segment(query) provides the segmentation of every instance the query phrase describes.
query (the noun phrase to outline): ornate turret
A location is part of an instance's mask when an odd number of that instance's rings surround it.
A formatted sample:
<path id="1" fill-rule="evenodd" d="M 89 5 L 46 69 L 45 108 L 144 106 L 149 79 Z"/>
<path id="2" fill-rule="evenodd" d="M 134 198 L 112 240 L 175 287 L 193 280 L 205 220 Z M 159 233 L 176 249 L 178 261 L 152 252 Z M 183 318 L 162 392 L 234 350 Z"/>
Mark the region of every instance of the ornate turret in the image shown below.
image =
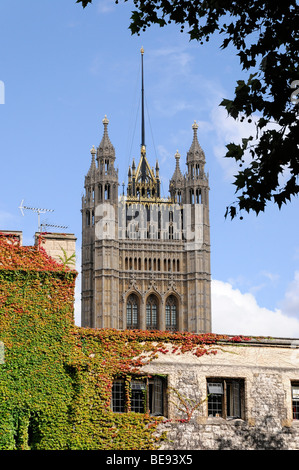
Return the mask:
<path id="1" fill-rule="evenodd" d="M 187 162 L 186 160 L 188 171 L 188 176 L 192 178 L 199 176 L 203 178 L 205 161 L 205 156 L 203 151 L 198 141 L 197 133 L 198 125 L 195 120 L 192 126 L 193 130 L 193 140 L 189 150 L 187 154 Z"/>
<path id="2" fill-rule="evenodd" d="M 104 131 L 102 139 L 98 147 L 97 152 L 97 159 L 100 171 L 108 171 L 111 166 L 114 168 L 115 154 L 115 149 L 110 140 L 108 133 L 108 127 L 109 121 L 106 115 L 102 121 L 104 126 Z"/>
<path id="3" fill-rule="evenodd" d="M 93 146 L 90 151 L 92 157 L 91 164 L 89 170 L 87 174 L 87 177 L 90 177 L 91 179 L 95 177 L 96 169 L 96 164 L 95 160 L 96 150 L 94 146 Z"/>
<path id="4" fill-rule="evenodd" d="M 176 162 L 176 166 L 172 177 L 170 181 L 169 187 L 169 191 L 171 196 L 171 199 L 175 202 L 181 203 L 182 202 L 181 198 L 183 189 L 184 189 L 185 179 L 181 171 L 180 166 L 180 155 L 178 151 L 178 149 L 175 155 Z"/>

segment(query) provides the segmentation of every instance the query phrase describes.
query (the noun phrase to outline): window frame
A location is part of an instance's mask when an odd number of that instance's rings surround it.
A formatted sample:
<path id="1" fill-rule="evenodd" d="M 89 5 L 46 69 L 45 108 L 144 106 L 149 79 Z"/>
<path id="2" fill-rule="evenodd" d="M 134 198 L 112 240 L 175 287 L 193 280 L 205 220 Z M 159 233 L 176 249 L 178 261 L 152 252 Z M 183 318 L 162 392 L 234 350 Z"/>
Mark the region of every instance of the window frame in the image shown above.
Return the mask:
<path id="1" fill-rule="evenodd" d="M 207 412 L 208 418 L 222 418 L 226 420 L 240 419 L 245 420 L 245 379 L 236 377 L 206 377 L 207 395 Z M 222 385 L 223 393 L 211 393 L 209 390 L 209 385 L 214 385 L 216 388 L 216 385 Z M 238 412 L 231 411 L 231 409 Z"/>
<path id="2" fill-rule="evenodd" d="M 170 294 L 167 298 L 165 304 L 165 327 L 166 331 L 178 331 L 178 301 L 174 294 Z"/>
<path id="3" fill-rule="evenodd" d="M 292 420 L 299 424 L 299 382 L 297 381 L 291 381 L 291 394 L 292 412 Z M 298 389 L 298 398 L 294 399 L 294 393 L 293 393 L 295 388 Z M 294 416 L 298 415 L 297 416 L 297 417 Z"/>
<path id="4" fill-rule="evenodd" d="M 156 295 L 151 293 L 147 298 L 146 301 L 146 330 L 156 330 L 158 329 L 159 321 L 159 300 Z"/>
<path id="5" fill-rule="evenodd" d="M 125 413 L 132 412 L 144 414 L 148 413 L 152 416 L 167 416 L 167 377 L 160 375 L 153 375 L 149 376 L 128 376 L 124 378 L 116 378 L 113 380 L 111 397 L 111 410 L 116 413 Z"/>
<path id="6" fill-rule="evenodd" d="M 132 291 L 127 298 L 126 303 L 126 325 L 127 329 L 138 329 L 140 321 L 139 322 L 140 314 L 140 304 L 138 296 L 133 292 Z M 128 317 L 130 316 L 131 318 L 131 322 L 128 322 Z M 133 322 L 136 317 L 136 323 Z M 130 312 L 127 310 L 130 309 Z"/>

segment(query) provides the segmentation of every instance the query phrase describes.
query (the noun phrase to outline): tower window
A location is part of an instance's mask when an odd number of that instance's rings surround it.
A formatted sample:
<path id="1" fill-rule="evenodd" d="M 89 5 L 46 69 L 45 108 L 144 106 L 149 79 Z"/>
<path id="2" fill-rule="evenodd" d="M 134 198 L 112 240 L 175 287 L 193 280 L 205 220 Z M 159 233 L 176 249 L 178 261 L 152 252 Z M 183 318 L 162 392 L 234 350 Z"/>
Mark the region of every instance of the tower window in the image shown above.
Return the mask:
<path id="1" fill-rule="evenodd" d="M 166 315 L 165 322 L 166 330 L 171 331 L 176 331 L 177 329 L 177 301 L 174 295 L 170 295 L 167 299 L 166 304 Z"/>
<path id="2" fill-rule="evenodd" d="M 158 303 L 157 299 L 155 295 L 151 294 L 148 298 L 147 300 L 146 307 L 146 328 L 149 330 L 153 329 L 157 329 L 158 325 Z"/>
<path id="3" fill-rule="evenodd" d="M 196 191 L 196 203 L 199 203 L 200 205 L 201 201 L 201 191 L 202 190 L 198 189 Z"/>
<path id="4" fill-rule="evenodd" d="M 190 203 L 193 204 L 194 204 L 194 191 L 192 188 L 190 191 Z"/>
<path id="5" fill-rule="evenodd" d="M 86 211 L 86 226 L 90 226 L 90 211 L 88 211 L 90 210 Z"/>
<path id="6" fill-rule="evenodd" d="M 105 184 L 105 200 L 109 200 L 110 198 L 110 186 L 109 184 Z"/>
<path id="7" fill-rule="evenodd" d="M 102 196 L 103 198 L 102 191 L 102 186 L 100 183 L 98 186 L 98 201 L 102 201 Z"/>
<path id="8" fill-rule="evenodd" d="M 137 329 L 138 327 L 139 308 L 138 299 L 136 295 L 135 294 L 131 294 L 128 298 L 127 303 L 127 328 L 130 329 Z"/>

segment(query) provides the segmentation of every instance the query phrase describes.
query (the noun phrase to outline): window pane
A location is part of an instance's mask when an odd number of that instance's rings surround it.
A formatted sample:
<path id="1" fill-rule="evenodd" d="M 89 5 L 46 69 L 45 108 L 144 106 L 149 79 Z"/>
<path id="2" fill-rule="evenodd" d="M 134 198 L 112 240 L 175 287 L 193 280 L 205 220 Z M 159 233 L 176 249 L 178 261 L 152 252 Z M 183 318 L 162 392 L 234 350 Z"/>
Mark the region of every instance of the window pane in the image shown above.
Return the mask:
<path id="1" fill-rule="evenodd" d="M 217 416 L 221 417 L 222 415 L 222 399 L 223 395 L 221 394 L 210 394 L 208 398 L 208 416 Z"/>
<path id="2" fill-rule="evenodd" d="M 150 295 L 147 301 L 146 308 L 146 325 L 147 329 L 157 329 L 158 311 L 158 306 L 156 297 L 152 295 Z"/>
<path id="3" fill-rule="evenodd" d="M 147 327 L 151 326 L 151 306 L 148 304 L 147 303 L 146 310 L 146 319 Z"/>
<path id="4" fill-rule="evenodd" d="M 148 404 L 149 406 L 149 411 L 151 415 L 160 416 L 164 415 L 163 410 L 164 403 L 163 398 L 163 392 L 164 388 L 163 385 L 164 383 L 163 378 L 159 377 L 153 377 L 155 378 L 149 380 L 148 392 L 149 396 Z"/>
<path id="5" fill-rule="evenodd" d="M 223 384 L 221 383 L 208 383 L 208 392 L 211 394 L 223 394 Z"/>
<path id="6" fill-rule="evenodd" d="M 133 381 L 132 379 L 131 384 L 131 411 L 140 413 L 144 413 L 145 412 L 145 408 L 146 390 L 145 383 L 140 381 Z"/>
<path id="7" fill-rule="evenodd" d="M 137 328 L 138 322 L 138 309 L 137 304 L 136 302 L 133 306 L 133 315 L 132 322 L 134 327 L 136 326 Z"/>
<path id="8" fill-rule="evenodd" d="M 131 328 L 134 329 L 138 328 L 138 301 L 137 297 L 133 294 L 131 294 L 128 299 L 127 302 L 127 328 Z"/>
<path id="9" fill-rule="evenodd" d="M 176 327 L 176 307 L 177 306 L 173 305 L 171 310 L 172 314 L 171 320 L 172 319 L 171 323 L 172 327 Z"/>
<path id="10" fill-rule="evenodd" d="M 165 321 L 166 325 L 166 329 L 169 330 L 175 331 L 177 328 L 177 303 L 176 298 L 172 295 L 167 298 L 166 304 Z"/>
<path id="11" fill-rule="evenodd" d="M 298 420 L 299 418 L 299 385 L 293 385 L 292 388 L 292 405 L 293 419 Z"/>
<path id="12" fill-rule="evenodd" d="M 170 313 L 171 309 L 170 305 L 166 305 L 166 328 L 168 328 L 171 324 L 171 315 Z"/>
<path id="13" fill-rule="evenodd" d="M 242 410 L 242 404 L 241 400 L 244 392 L 244 384 L 243 380 L 235 379 L 213 379 L 207 383 L 208 395 L 208 416 L 217 416 L 225 418 L 241 418 Z"/>
<path id="14" fill-rule="evenodd" d="M 157 325 L 157 307 L 156 305 L 152 305 L 152 325 L 156 327 Z"/>
<path id="15" fill-rule="evenodd" d="M 231 383 L 227 383 L 227 416 L 230 417 L 234 417 L 236 418 L 241 416 L 240 397 L 240 384 L 238 381 L 234 381 Z"/>
<path id="16" fill-rule="evenodd" d="M 112 408 L 113 412 L 124 412 L 125 410 L 125 397 L 124 382 L 120 380 L 116 380 L 113 384 L 112 393 Z"/>

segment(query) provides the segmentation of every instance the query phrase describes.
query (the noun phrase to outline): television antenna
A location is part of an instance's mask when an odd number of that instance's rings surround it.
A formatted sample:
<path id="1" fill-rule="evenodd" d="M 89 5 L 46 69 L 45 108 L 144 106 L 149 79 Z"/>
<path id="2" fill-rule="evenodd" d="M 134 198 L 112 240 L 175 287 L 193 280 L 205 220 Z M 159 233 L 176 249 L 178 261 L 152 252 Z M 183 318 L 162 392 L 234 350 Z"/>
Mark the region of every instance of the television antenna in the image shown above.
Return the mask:
<path id="1" fill-rule="evenodd" d="M 54 225 L 45 223 L 41 223 L 41 228 L 45 227 L 49 227 L 61 229 L 66 229 L 69 227 L 67 226 Z"/>
<path id="2" fill-rule="evenodd" d="M 54 212 L 54 210 L 52 209 L 48 209 L 31 207 L 25 206 L 23 205 L 24 201 L 23 199 L 19 208 L 23 216 L 24 216 L 24 214 L 23 210 L 30 210 L 37 213 L 38 215 L 38 231 L 41 232 L 40 218 L 40 214 L 42 214 L 48 212 Z"/>

